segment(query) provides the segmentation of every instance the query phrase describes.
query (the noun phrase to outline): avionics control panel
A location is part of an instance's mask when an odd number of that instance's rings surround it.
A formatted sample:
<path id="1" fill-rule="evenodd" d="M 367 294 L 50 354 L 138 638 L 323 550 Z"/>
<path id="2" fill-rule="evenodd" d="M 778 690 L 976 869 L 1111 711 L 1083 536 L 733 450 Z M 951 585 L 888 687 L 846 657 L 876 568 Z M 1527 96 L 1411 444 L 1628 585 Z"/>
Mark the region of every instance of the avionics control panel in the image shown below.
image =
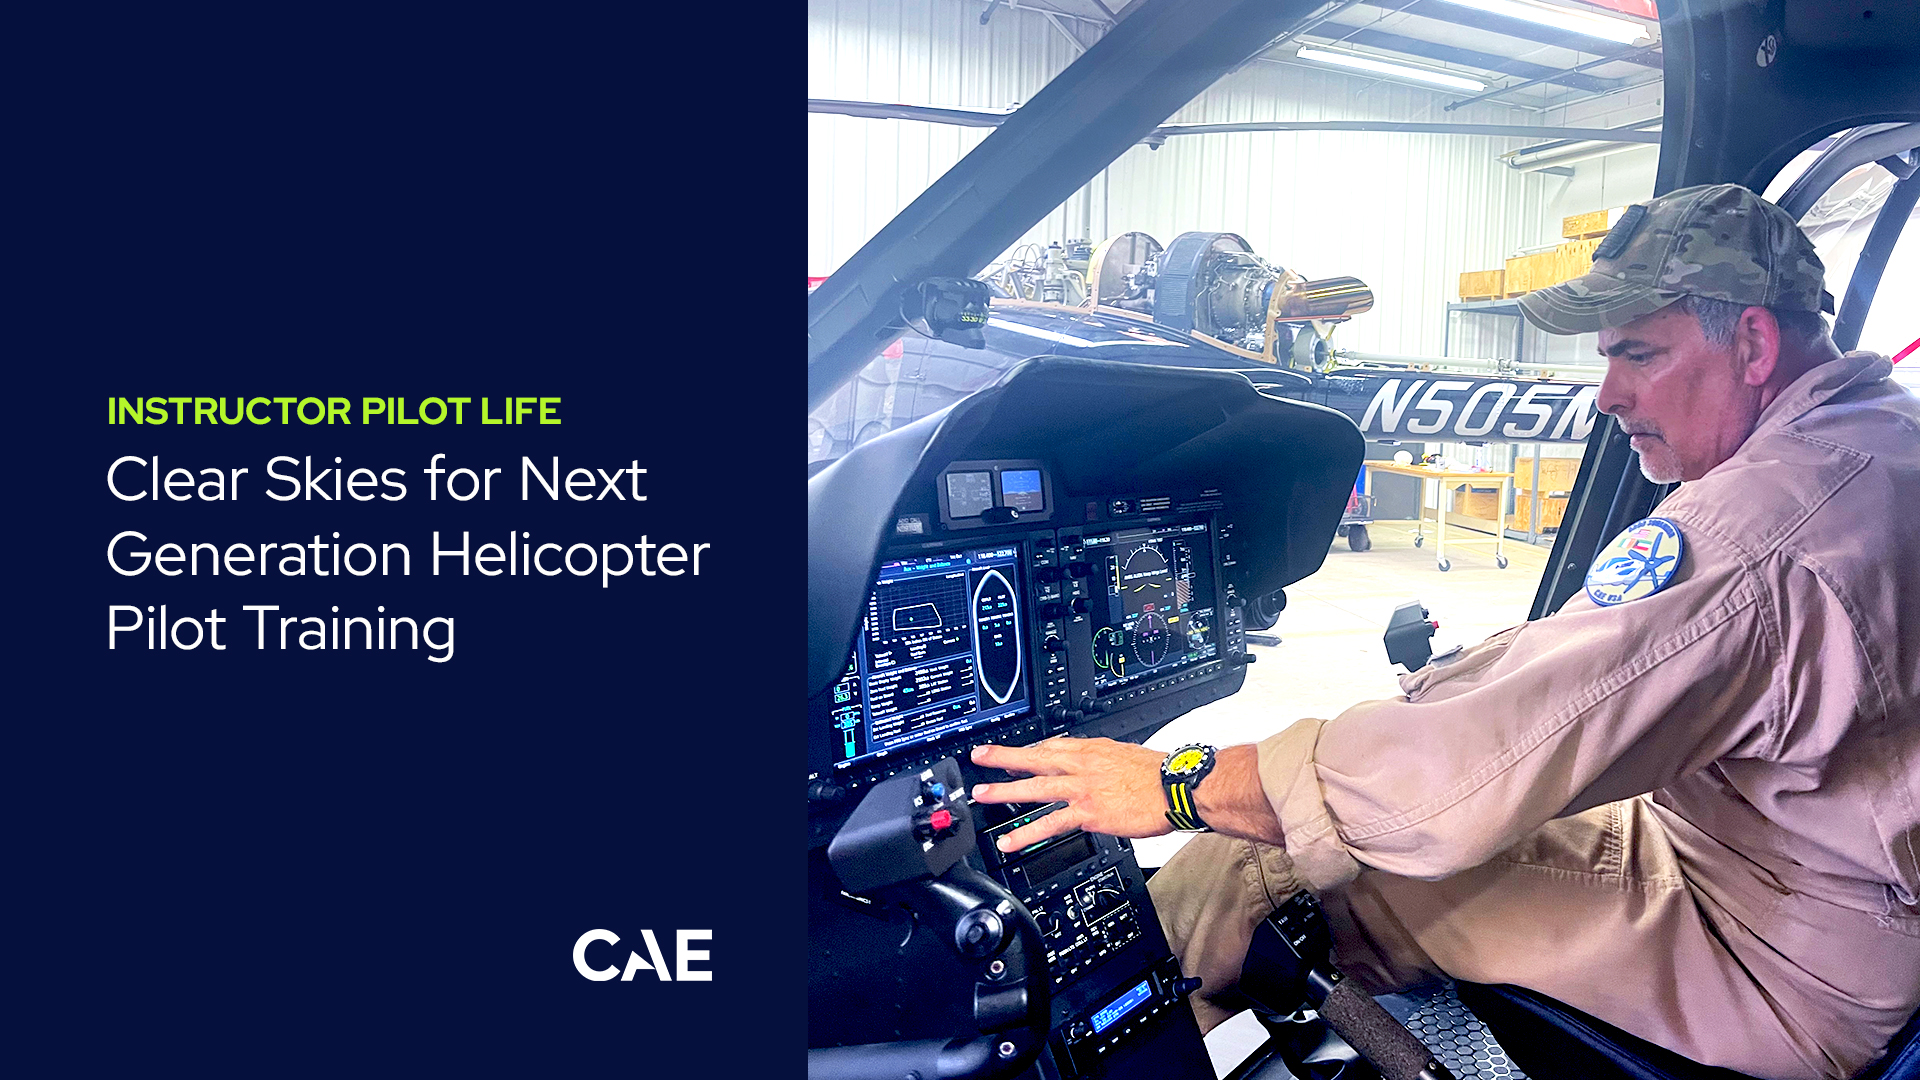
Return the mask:
<path id="1" fill-rule="evenodd" d="M 848 894 L 826 869 L 820 853 L 868 788 L 894 775 L 951 757 L 968 787 L 1013 777 L 971 764 L 970 751 L 979 744 L 1024 745 L 1063 735 L 1139 740 L 1173 717 L 1236 691 L 1245 679 L 1244 600 L 1230 586 L 1234 566 L 1231 512 L 1217 492 L 1083 492 L 1057 480 L 1043 459 L 952 461 L 916 500 L 903 499 L 869 587 L 854 642 L 838 680 L 809 701 L 810 933 L 825 943 L 810 971 L 810 993 L 835 1005 L 809 1017 L 813 1045 L 939 1034 L 966 1020 L 917 1015 L 925 1029 L 902 1029 L 897 997 L 848 995 L 868 971 L 899 964 L 911 929 L 886 923 L 886 904 Z M 999 852 L 995 840 L 1058 806 L 974 804 L 980 844 L 969 861 L 1001 882 L 1030 912 L 1042 935 L 1051 994 L 1050 1075 L 1073 1077 L 1194 1072 L 1206 1062 L 1182 984 L 1129 840 L 1075 831 L 1010 854 Z M 946 959 L 935 948 L 914 958 L 916 977 L 933 980 Z"/>
<path id="2" fill-rule="evenodd" d="M 980 744 L 1023 745 L 1064 736 L 1141 740 L 1183 713 L 1237 691 L 1247 678 L 1243 604 L 1312 572 L 1326 552 L 1360 460 L 1361 440 L 1350 422 L 1326 410 L 1258 393 L 1239 374 L 1136 367 L 1054 356 L 1023 364 L 930 422 L 895 427 L 809 479 L 809 1048 L 949 1040 L 981 1030 L 971 968 L 957 959 L 953 934 L 935 933 L 890 895 L 848 890 L 825 850 L 876 782 L 951 759 L 968 794 L 1014 778 L 970 761 Z M 966 796 L 978 846 L 948 873 L 997 878 L 1036 963 L 1045 963 L 1050 1016 L 1046 1048 L 1023 1080 L 1211 1075 L 1188 997 L 1196 981 L 1179 973 L 1130 843 L 1076 830 L 1009 854 L 993 842 L 1057 806 L 982 804 Z"/>
<path id="3" fill-rule="evenodd" d="M 874 578 L 856 640 L 840 679 L 810 702 L 810 807 L 826 815 L 881 778 L 989 742 L 1018 745 L 1063 733 L 1137 738 L 1158 723 L 1238 688 L 1245 651 L 1240 599 L 1223 586 L 1223 542 L 1231 531 L 1217 512 L 1162 514 L 1063 529 L 984 529 L 888 549 Z"/>

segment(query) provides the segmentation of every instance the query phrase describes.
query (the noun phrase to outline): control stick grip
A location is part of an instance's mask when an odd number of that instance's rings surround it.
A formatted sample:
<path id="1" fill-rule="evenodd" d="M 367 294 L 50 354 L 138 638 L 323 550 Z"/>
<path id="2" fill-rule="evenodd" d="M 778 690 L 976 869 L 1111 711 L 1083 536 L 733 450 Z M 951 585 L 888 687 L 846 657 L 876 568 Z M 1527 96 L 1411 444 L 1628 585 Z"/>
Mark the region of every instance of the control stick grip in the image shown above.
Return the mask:
<path id="1" fill-rule="evenodd" d="M 1343 978 L 1338 980 L 1318 1007 L 1318 1012 L 1352 1047 L 1374 1063 L 1386 1080 L 1454 1080 L 1453 1075 L 1433 1055 L 1429 1049 L 1352 980 Z"/>

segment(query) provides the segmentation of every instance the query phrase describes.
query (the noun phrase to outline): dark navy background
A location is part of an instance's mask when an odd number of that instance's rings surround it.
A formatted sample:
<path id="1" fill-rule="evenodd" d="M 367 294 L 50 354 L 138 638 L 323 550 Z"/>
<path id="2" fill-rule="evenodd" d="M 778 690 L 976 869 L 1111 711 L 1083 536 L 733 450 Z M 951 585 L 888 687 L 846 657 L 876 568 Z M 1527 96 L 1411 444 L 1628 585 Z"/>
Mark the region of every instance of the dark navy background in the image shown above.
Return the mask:
<path id="1" fill-rule="evenodd" d="M 799 1075 L 804 1041 L 800 708 L 802 574 L 798 245 L 800 126 L 735 113 L 724 71 L 798 69 L 800 33 L 753 41 L 742 26 L 687 27 L 649 8 L 626 21 L 531 8 L 509 15 L 451 8 L 435 14 L 227 11 L 215 16 L 100 14 L 39 39 L 50 63 L 23 107 L 46 145 L 13 156 L 35 190 L 13 208 L 51 235 L 28 259 L 34 299 L 18 305 L 47 331 L 14 357 L 26 378 L 5 552 L 16 602 L 12 777 L 16 941 L 33 1003 L 21 1023 L 75 1073 L 135 1061 L 255 1075 L 322 1069 L 529 1074 Z M 106 542 L 124 528 L 180 543 L 406 542 L 412 577 L 120 577 L 107 568 Z M 700 578 L 433 577 L 432 530 L 482 543 L 522 529 L 536 542 L 707 542 Z M 457 654 L 442 665 L 421 651 L 256 651 L 249 603 L 291 614 L 453 616 Z M 107 426 L 113 396 L 349 396 L 354 426 Z M 483 427 L 425 426 L 359 426 L 361 396 L 561 397 L 562 426 Z M 604 926 L 624 939 L 594 958 L 618 964 L 651 928 L 671 960 L 676 929 L 710 929 L 712 983 L 583 981 L 569 959 L 577 935 Z M 407 472 L 405 502 L 277 503 L 263 494 L 274 454 Z M 249 469 L 237 502 L 119 502 L 105 488 L 107 464 L 120 455 L 160 456 L 164 467 Z M 174 617 L 220 608 L 227 651 L 147 651 L 143 634 L 106 650 L 108 604 L 165 604 Z M 564 467 L 643 466 L 646 503 L 519 500 L 519 458 Z M 493 502 L 428 501 L 424 465 L 439 450 L 450 466 L 500 467 Z"/>

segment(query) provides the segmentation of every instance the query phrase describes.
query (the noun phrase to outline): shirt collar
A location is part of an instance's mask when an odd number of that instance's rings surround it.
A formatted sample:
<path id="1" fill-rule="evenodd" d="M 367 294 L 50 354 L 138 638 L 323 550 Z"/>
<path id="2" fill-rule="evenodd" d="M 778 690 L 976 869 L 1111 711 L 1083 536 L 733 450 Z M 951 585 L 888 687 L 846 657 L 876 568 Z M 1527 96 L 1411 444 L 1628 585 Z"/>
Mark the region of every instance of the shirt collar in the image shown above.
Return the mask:
<path id="1" fill-rule="evenodd" d="M 1813 368 L 1792 383 L 1763 411 L 1749 440 L 1786 426 L 1848 389 L 1889 378 L 1892 366 L 1884 356 L 1868 352 L 1852 352 Z"/>

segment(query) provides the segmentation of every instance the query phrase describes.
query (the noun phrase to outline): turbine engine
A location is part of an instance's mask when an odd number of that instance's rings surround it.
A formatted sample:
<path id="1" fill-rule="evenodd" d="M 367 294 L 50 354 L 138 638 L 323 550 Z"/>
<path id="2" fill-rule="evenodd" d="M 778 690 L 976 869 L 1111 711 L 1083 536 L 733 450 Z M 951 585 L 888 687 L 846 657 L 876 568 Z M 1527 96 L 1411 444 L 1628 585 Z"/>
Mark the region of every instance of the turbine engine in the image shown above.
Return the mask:
<path id="1" fill-rule="evenodd" d="M 1372 291 L 1355 277 L 1311 280 L 1257 256 L 1244 238 L 1229 232 L 1195 232 L 1182 233 L 1165 249 L 1144 232 L 1123 233 L 1104 242 L 1092 253 L 1086 279 L 1095 304 L 1149 315 L 1157 323 L 1204 336 L 1265 362 L 1322 371 L 1331 357 L 1327 339 L 1334 325 L 1373 307 Z"/>

